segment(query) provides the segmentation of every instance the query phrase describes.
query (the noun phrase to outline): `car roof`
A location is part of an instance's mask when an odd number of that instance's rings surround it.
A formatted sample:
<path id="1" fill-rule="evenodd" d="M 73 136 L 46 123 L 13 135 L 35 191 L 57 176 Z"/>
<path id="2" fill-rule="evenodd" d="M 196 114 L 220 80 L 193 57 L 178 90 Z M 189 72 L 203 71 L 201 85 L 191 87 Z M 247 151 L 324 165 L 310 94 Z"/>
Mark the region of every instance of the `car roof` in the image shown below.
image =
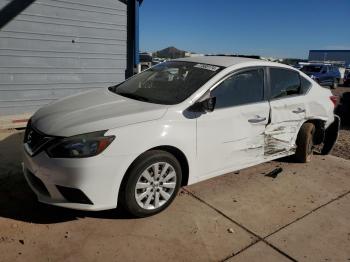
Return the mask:
<path id="1" fill-rule="evenodd" d="M 173 60 L 174 61 L 181 61 L 199 63 L 214 65 L 218 66 L 227 67 L 243 63 L 250 62 L 265 62 L 265 61 L 257 59 L 248 58 L 240 57 L 220 56 L 200 56 L 196 57 L 181 58 Z"/>
<path id="2" fill-rule="evenodd" d="M 257 59 L 241 57 L 221 56 L 200 56 L 198 57 L 194 57 L 182 58 L 171 60 L 172 61 L 180 61 L 198 63 L 206 64 L 224 67 L 238 66 L 242 65 L 247 66 L 268 66 L 277 67 L 294 70 L 298 70 L 290 66 L 285 64 Z"/>

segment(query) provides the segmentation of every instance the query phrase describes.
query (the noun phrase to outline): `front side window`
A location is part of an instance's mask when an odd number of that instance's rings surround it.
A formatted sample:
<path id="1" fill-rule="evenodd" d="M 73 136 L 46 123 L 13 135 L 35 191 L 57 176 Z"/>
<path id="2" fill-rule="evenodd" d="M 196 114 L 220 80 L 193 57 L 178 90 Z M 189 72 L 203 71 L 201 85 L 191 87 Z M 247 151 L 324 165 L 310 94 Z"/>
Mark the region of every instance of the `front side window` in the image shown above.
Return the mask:
<path id="1" fill-rule="evenodd" d="M 299 74 L 298 72 L 286 69 L 276 68 L 270 68 L 270 72 L 271 94 L 271 99 L 279 98 L 298 94 L 300 93 L 300 88 L 301 86 Z"/>
<path id="2" fill-rule="evenodd" d="M 210 79 L 220 71 L 221 71 L 222 67 L 211 65 L 198 63 L 177 61 L 171 61 L 162 63 L 127 80 L 119 85 L 109 88 L 109 90 L 115 93 L 129 98 L 146 102 L 169 105 L 177 104 L 183 101 L 189 97 Z"/>
<path id="3" fill-rule="evenodd" d="M 263 69 L 256 69 L 252 70 L 246 71 L 234 75 L 225 80 L 219 85 L 211 92 L 211 96 L 216 97 L 216 108 L 225 108 L 240 105 L 252 103 L 259 102 L 264 100 L 264 73 Z"/>

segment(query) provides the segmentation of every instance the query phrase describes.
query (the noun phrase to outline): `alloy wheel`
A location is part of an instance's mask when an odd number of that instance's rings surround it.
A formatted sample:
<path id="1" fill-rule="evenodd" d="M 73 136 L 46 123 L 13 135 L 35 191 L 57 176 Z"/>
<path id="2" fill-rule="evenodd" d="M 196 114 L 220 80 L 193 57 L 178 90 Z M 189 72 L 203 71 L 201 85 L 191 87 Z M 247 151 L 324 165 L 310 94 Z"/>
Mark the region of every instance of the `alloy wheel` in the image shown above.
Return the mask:
<path id="1" fill-rule="evenodd" d="M 136 183 L 135 190 L 135 198 L 137 203 L 140 207 L 144 209 L 151 210 L 156 209 L 162 206 L 169 201 L 171 197 L 175 191 L 177 180 L 176 172 L 173 166 L 168 163 L 164 162 L 158 162 L 153 164 L 144 170 L 139 177 Z"/>

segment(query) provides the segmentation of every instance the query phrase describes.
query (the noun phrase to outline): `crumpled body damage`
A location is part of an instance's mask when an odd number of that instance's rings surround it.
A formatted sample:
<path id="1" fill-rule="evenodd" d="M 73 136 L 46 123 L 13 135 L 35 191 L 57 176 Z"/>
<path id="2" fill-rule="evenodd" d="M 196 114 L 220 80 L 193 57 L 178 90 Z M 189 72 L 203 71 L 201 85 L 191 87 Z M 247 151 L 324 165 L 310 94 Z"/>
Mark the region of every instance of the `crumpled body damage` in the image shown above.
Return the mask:
<path id="1" fill-rule="evenodd" d="M 295 121 L 289 121 L 291 122 L 286 122 L 278 124 L 272 125 L 267 125 L 265 133 L 265 142 L 264 155 L 267 156 L 272 155 L 283 152 L 289 151 L 294 152 L 296 147 L 295 142 L 295 136 L 298 132 L 297 127 Z"/>

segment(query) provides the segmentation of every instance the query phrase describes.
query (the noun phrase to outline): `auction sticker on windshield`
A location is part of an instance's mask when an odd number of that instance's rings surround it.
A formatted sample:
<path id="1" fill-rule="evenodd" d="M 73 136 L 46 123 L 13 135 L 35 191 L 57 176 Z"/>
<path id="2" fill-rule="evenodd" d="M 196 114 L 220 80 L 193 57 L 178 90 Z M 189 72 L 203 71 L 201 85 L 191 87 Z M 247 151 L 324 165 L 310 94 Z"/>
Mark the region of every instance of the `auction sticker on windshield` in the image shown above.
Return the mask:
<path id="1" fill-rule="evenodd" d="M 214 71 L 216 71 L 221 67 L 211 65 L 203 64 L 196 64 L 194 67 L 208 70 L 216 72 Z"/>

